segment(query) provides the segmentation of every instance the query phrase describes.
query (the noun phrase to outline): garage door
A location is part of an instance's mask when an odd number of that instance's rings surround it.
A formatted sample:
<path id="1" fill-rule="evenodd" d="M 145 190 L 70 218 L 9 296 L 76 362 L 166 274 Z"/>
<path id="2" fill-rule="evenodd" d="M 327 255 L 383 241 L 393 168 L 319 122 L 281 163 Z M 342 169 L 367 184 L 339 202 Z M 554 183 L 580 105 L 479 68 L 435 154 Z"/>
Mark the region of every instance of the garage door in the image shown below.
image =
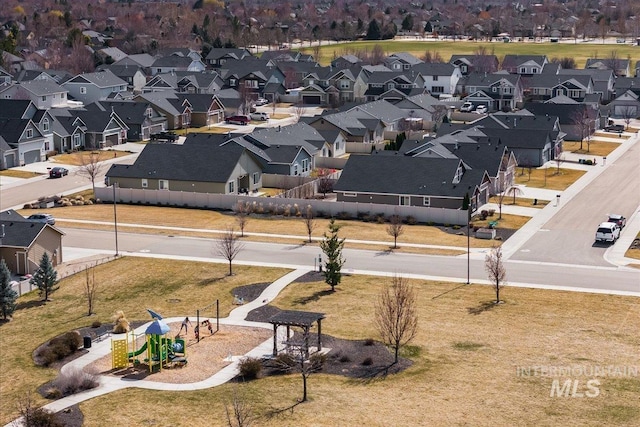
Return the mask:
<path id="1" fill-rule="evenodd" d="M 118 134 L 114 134 L 116 135 L 110 135 L 106 137 L 106 145 L 109 146 L 118 145 L 119 141 L 119 138 Z"/>
<path id="2" fill-rule="evenodd" d="M 33 163 L 38 162 L 41 160 L 40 154 L 40 150 L 32 150 L 34 151 L 29 151 L 24 153 L 24 158 L 25 164 L 29 164 Z"/>
<path id="3" fill-rule="evenodd" d="M 321 96 L 304 95 L 302 98 L 304 104 L 310 104 L 317 105 L 321 104 Z"/>
<path id="4" fill-rule="evenodd" d="M 620 106 L 615 106 L 614 113 L 615 116 L 620 117 L 626 118 L 627 117 L 632 118 L 636 118 L 638 115 L 636 106 L 622 106 L 618 105 Z"/>
<path id="5" fill-rule="evenodd" d="M 4 162 L 6 166 L 6 168 L 12 168 L 17 166 L 15 160 L 15 155 L 13 154 L 8 154 L 4 156 Z"/>

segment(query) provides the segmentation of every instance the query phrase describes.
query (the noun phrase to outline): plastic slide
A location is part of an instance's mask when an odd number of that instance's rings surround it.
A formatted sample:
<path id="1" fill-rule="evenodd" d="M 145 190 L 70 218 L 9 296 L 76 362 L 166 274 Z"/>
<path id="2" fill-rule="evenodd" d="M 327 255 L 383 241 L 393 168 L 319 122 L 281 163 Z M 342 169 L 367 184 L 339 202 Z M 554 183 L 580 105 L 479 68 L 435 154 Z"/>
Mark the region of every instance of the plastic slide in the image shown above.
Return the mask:
<path id="1" fill-rule="evenodd" d="M 147 347 L 147 343 L 145 342 L 139 349 L 134 352 L 132 352 L 128 353 L 128 357 L 131 358 L 139 355 L 146 351 Z"/>

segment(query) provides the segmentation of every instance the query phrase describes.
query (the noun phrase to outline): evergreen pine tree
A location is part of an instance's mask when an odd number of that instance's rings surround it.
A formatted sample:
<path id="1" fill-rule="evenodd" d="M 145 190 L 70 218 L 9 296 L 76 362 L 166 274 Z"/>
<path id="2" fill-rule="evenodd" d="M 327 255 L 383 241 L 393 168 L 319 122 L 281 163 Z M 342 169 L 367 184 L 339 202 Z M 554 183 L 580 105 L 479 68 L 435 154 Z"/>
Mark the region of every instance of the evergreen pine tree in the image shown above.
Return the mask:
<path id="1" fill-rule="evenodd" d="M 377 19 L 372 19 L 369 24 L 366 36 L 365 38 L 368 40 L 380 40 L 381 38 L 381 34 L 382 34 L 380 26 L 376 20 Z"/>
<path id="2" fill-rule="evenodd" d="M 42 257 L 38 269 L 30 281 L 31 284 L 37 286 L 44 301 L 48 301 L 50 294 L 59 289 L 57 277 L 57 273 L 53 267 L 52 263 L 47 253 L 45 252 Z"/>
<path id="3" fill-rule="evenodd" d="M 6 264 L 4 259 L 0 259 L 0 309 L 5 320 L 12 315 L 16 308 L 16 302 L 18 295 L 16 291 L 12 289 L 11 282 L 11 274 Z"/>
<path id="4" fill-rule="evenodd" d="M 342 251 L 345 239 L 341 239 L 338 237 L 339 225 L 335 224 L 335 219 L 331 218 L 329 225 L 330 236 L 324 233 L 324 240 L 319 244 L 327 259 L 323 273 L 326 283 L 331 286 L 332 291 L 335 291 L 335 287 L 341 282 L 341 269 L 345 261 L 342 255 Z"/>

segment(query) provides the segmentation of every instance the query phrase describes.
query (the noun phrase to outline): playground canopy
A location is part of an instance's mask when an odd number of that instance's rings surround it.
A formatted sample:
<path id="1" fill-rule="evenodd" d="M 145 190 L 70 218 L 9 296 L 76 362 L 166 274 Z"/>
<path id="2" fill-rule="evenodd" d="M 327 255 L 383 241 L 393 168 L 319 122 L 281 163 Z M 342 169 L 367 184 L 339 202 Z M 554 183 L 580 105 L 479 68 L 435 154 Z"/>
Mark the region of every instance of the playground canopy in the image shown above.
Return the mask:
<path id="1" fill-rule="evenodd" d="M 145 334 L 150 335 L 150 334 L 163 335 L 169 332 L 170 328 L 166 323 L 161 320 L 156 318 L 153 323 L 150 324 L 145 331 Z"/>

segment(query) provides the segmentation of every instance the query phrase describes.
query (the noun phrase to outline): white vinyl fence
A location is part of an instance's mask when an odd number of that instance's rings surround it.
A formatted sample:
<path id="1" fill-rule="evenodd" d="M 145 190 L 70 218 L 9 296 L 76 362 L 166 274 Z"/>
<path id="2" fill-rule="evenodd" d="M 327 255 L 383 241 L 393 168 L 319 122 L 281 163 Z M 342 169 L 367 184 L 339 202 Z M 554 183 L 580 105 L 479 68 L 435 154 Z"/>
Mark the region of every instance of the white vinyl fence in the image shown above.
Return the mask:
<path id="1" fill-rule="evenodd" d="M 248 195 L 232 195 L 184 192 L 165 190 L 138 189 L 116 188 L 116 203 L 141 204 L 148 205 L 201 208 L 206 209 L 231 210 L 241 201 L 252 205 L 252 210 L 257 213 L 291 216 L 295 216 L 297 212 L 302 212 L 310 205 L 317 216 L 332 216 L 342 218 L 357 218 L 359 214 L 375 215 L 380 214 L 385 216 L 398 215 L 404 218 L 413 217 L 417 222 L 457 225 L 464 226 L 467 222 L 467 211 L 439 208 L 434 208 L 415 206 L 398 206 L 367 203 L 341 202 L 313 199 L 289 198 L 259 197 Z M 113 202 L 113 188 L 99 187 L 96 190 L 96 198 L 104 202 Z"/>

